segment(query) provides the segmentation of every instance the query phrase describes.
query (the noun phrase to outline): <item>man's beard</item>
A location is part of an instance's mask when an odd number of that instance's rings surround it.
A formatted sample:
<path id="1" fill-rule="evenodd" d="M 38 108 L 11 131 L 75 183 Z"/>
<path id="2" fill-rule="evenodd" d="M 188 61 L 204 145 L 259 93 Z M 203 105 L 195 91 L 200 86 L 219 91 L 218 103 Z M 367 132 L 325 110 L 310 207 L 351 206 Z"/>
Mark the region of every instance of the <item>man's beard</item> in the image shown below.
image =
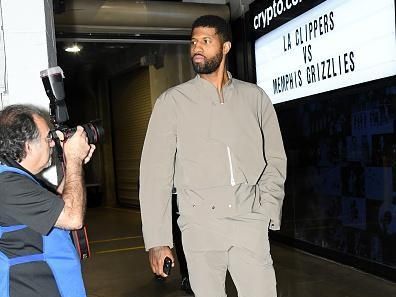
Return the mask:
<path id="1" fill-rule="evenodd" d="M 195 72 L 199 74 L 208 74 L 212 73 L 218 69 L 220 65 L 223 58 L 223 54 L 221 50 L 219 53 L 212 58 L 206 60 L 205 59 L 203 64 L 199 63 L 194 63 L 193 58 L 191 58 L 192 64 Z"/>

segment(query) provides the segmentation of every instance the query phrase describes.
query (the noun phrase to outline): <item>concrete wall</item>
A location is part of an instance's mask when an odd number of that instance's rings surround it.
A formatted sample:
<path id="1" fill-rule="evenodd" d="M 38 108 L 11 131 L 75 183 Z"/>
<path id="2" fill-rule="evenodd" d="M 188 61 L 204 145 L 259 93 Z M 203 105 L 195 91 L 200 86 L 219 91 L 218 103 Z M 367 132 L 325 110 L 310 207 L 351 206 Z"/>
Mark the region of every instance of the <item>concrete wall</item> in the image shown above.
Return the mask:
<path id="1" fill-rule="evenodd" d="M 1 0 L 1 7 L 3 20 L 4 42 L 5 64 L 6 71 L 5 76 L 5 82 L 6 90 L 1 95 L 0 109 L 12 104 L 23 104 L 27 103 L 35 105 L 49 111 L 49 100 L 46 95 L 40 77 L 40 71 L 55 66 L 57 62 L 56 55 L 55 37 L 52 7 L 52 0 Z M 55 168 L 53 166 L 44 176 L 53 184 L 57 184 L 57 177 Z"/>
<path id="2" fill-rule="evenodd" d="M 3 107 L 11 104 L 20 103 L 28 103 L 40 106 L 48 110 L 48 99 L 43 88 L 40 76 L 40 71 L 56 65 L 56 53 L 52 7 L 52 0 L 2 0 L 1 4 L 3 20 L 4 38 L 4 42 L 6 61 L 6 91 L 3 97 Z"/>
<path id="3" fill-rule="evenodd" d="M 150 73 L 150 80 L 151 96 L 152 104 L 153 106 L 156 100 L 163 92 L 169 88 L 186 81 L 194 77 L 194 73 L 190 62 L 189 45 L 176 45 L 171 47 L 167 47 L 162 56 L 162 65 L 159 69 L 154 65 L 150 65 L 149 69 Z"/>

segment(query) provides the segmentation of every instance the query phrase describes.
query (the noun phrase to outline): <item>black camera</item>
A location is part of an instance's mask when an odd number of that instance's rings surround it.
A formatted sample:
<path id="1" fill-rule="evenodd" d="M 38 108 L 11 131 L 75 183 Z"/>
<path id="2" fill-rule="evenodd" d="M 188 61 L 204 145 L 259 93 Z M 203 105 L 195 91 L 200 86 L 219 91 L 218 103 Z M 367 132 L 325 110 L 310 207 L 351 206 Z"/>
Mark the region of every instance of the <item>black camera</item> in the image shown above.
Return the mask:
<path id="1" fill-rule="evenodd" d="M 50 100 L 50 116 L 51 122 L 54 126 L 55 130 L 51 132 L 56 139 L 55 129 L 62 131 L 66 139 L 72 136 L 75 132 L 77 128 L 70 128 L 64 124 L 69 120 L 69 117 L 65 100 L 65 94 L 63 81 L 64 75 L 62 69 L 58 66 L 41 71 L 40 74 L 46 93 Z M 88 141 L 91 144 L 95 144 L 102 141 L 104 134 L 104 130 L 98 119 L 81 125 L 84 129 L 87 135 Z"/>

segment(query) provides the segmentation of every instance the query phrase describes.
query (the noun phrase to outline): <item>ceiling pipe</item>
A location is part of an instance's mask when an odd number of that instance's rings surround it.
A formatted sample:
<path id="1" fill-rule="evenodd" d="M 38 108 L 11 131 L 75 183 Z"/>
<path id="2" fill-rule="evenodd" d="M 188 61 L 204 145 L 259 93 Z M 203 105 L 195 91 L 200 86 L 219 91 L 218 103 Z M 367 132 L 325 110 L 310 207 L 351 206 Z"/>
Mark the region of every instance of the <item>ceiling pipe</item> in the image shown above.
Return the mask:
<path id="1" fill-rule="evenodd" d="M 65 12 L 55 15 L 55 24 L 57 32 L 66 33 L 98 33 L 121 34 L 136 34 L 185 35 L 190 35 L 192 22 L 199 16 L 207 14 L 212 14 L 220 16 L 228 20 L 230 19 L 230 11 L 228 6 L 223 4 L 210 4 L 154 1 L 146 1 L 140 2 L 136 1 L 100 0 L 70 0 L 65 2 Z"/>

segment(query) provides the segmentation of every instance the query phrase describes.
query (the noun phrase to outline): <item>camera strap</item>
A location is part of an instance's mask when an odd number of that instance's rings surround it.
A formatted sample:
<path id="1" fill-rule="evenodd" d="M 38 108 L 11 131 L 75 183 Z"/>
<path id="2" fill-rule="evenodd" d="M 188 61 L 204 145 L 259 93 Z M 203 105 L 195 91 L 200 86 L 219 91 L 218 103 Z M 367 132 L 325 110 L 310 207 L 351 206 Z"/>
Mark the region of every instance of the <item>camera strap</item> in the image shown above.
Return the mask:
<path id="1" fill-rule="evenodd" d="M 81 260 L 83 260 L 88 259 L 91 255 L 89 243 L 86 226 L 84 225 L 81 229 L 77 230 L 73 230 L 71 233 L 72 239 Z"/>

